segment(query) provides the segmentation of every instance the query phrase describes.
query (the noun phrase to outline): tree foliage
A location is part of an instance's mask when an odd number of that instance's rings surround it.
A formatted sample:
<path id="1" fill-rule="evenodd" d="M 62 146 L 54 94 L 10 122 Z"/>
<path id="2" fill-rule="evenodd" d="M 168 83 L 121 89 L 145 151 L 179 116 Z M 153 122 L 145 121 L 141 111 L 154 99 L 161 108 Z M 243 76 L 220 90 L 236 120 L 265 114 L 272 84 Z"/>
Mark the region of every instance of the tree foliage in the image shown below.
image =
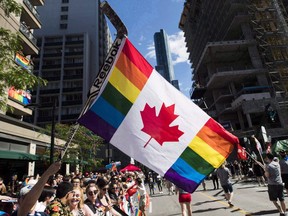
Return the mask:
<path id="1" fill-rule="evenodd" d="M 24 90 L 32 88 L 39 85 L 46 85 L 47 81 L 41 78 L 34 75 L 34 74 L 18 65 L 15 62 L 15 54 L 22 50 L 21 42 L 22 43 L 21 39 L 18 33 L 13 33 L 9 30 L 1 27 L 0 30 L 0 82 L 0 109 L 6 108 L 6 101 L 2 99 L 4 99 L 6 94 L 7 88 L 13 86 L 17 89 L 21 89 Z M 21 13 L 21 6 L 16 1 L 12 0 L 0 0 L 0 7 L 3 8 L 7 16 L 12 13 L 19 14 Z"/>
<path id="2" fill-rule="evenodd" d="M 99 147 L 105 144 L 105 141 L 100 137 L 95 134 L 84 127 L 80 126 L 75 135 L 73 139 L 71 144 L 68 149 L 63 160 L 63 161 L 67 161 L 70 163 L 75 163 L 80 164 L 81 168 L 87 171 L 93 171 L 96 167 L 100 167 L 103 159 L 97 157 L 99 151 Z M 69 133 L 70 125 L 57 123 L 55 126 L 55 136 L 60 139 L 66 140 Z M 51 125 L 47 125 L 45 132 L 50 135 L 51 129 Z M 59 156 L 61 152 L 55 152 L 55 156 Z"/>

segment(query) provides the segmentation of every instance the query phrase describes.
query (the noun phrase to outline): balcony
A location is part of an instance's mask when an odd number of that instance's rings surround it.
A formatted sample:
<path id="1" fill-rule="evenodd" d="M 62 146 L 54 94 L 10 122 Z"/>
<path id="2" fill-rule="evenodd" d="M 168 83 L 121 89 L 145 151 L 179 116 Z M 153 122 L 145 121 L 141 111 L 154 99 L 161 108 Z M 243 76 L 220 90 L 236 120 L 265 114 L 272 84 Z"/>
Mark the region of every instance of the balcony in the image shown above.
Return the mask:
<path id="1" fill-rule="evenodd" d="M 38 12 L 30 2 L 29 0 L 23 0 L 24 4 L 23 3 L 23 8 L 21 16 L 21 21 L 25 21 L 26 24 L 32 29 L 41 29 L 40 16 Z"/>
<path id="2" fill-rule="evenodd" d="M 232 109 L 236 109 L 244 103 L 242 102 L 248 101 L 261 100 L 266 99 L 270 99 L 271 97 L 269 92 L 265 92 L 263 93 L 257 93 L 243 94 L 241 95 L 233 101 L 231 105 L 232 105 Z"/>
<path id="3" fill-rule="evenodd" d="M 43 6 L 45 2 L 45 0 L 30 0 L 31 4 L 35 6 Z"/>
<path id="4" fill-rule="evenodd" d="M 24 54 L 29 55 L 38 54 L 39 50 L 39 48 L 37 46 L 37 41 L 33 34 L 31 32 L 28 28 L 27 26 L 22 23 L 20 23 L 20 25 L 19 29 L 22 34 L 20 36 L 23 42 L 22 46 L 23 48 L 23 53 L 26 53 Z"/>

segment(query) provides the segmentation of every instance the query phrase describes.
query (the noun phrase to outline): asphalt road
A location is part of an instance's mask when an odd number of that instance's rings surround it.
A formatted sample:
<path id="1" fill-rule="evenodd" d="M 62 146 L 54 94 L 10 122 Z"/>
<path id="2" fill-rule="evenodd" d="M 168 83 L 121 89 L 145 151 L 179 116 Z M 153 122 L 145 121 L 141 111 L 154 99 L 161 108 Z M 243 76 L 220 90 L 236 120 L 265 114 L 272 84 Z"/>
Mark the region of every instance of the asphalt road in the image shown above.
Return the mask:
<path id="1" fill-rule="evenodd" d="M 260 188 L 257 183 L 253 181 L 233 181 L 234 195 L 233 201 L 234 207 L 230 208 L 224 198 L 224 194 L 221 188 L 217 190 L 212 190 L 212 181 L 208 180 L 206 183 L 206 191 L 204 191 L 201 184 L 196 191 L 192 195 L 192 206 L 193 216 L 197 215 L 202 216 L 240 216 L 246 215 L 248 216 L 252 215 L 275 216 L 279 214 L 272 202 L 270 202 L 268 198 L 267 187 L 261 186 Z M 150 205 L 148 210 L 147 208 L 147 215 L 152 216 L 181 216 L 180 206 L 178 202 L 178 195 L 169 195 L 165 189 L 163 194 L 161 194 L 156 190 L 154 195 L 150 196 Z M 286 205 L 288 205 L 288 199 L 286 195 Z"/>

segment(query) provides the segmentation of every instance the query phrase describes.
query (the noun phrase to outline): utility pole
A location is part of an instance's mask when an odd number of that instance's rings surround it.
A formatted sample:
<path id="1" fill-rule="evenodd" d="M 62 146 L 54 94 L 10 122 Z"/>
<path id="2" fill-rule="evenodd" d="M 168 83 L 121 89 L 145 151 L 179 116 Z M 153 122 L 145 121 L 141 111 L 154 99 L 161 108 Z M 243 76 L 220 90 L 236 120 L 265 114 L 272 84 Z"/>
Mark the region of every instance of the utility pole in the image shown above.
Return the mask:
<path id="1" fill-rule="evenodd" d="M 52 115 L 51 136 L 50 154 L 50 166 L 53 162 L 54 164 L 54 145 L 55 143 L 54 144 L 55 137 L 54 139 L 55 135 L 55 116 L 56 102 L 55 97 L 53 100 Z"/>

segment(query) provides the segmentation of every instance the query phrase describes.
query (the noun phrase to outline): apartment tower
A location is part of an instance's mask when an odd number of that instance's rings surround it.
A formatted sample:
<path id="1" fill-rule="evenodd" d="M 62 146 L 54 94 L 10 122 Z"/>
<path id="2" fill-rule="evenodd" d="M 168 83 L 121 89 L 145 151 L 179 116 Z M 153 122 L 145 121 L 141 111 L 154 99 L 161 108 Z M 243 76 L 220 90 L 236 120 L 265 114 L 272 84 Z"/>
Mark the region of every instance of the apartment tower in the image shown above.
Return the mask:
<path id="1" fill-rule="evenodd" d="M 104 16 L 99 7 L 99 1 L 95 0 L 88 0 L 84 2 L 76 0 L 51 0 L 46 2 L 45 7 L 39 8 L 39 10 L 43 16 L 43 28 L 34 32 L 38 40 L 38 44 L 41 49 L 40 55 L 35 57 L 35 72 L 44 79 L 48 80 L 48 86 L 38 88 L 35 97 L 35 103 L 39 106 L 35 110 L 34 123 L 41 126 L 51 123 L 52 116 L 55 116 L 56 122 L 67 123 L 75 122 L 79 115 L 87 98 L 87 94 L 93 81 L 96 76 L 109 48 L 111 44 L 111 36 Z"/>
<path id="2" fill-rule="evenodd" d="M 288 52 L 287 48 L 288 42 L 287 13 L 287 1 L 277 0 L 245 0 L 241 1 L 229 0 L 218 1 L 202 0 L 186 0 L 178 27 L 183 30 L 193 70 L 192 74 L 193 84 L 191 92 L 191 99 L 227 129 L 240 138 L 248 138 L 255 135 L 263 144 L 269 142 L 261 131 L 261 125 L 266 129 L 267 137 L 271 137 L 273 141 L 288 138 L 288 102 L 287 98 L 288 80 Z"/>

